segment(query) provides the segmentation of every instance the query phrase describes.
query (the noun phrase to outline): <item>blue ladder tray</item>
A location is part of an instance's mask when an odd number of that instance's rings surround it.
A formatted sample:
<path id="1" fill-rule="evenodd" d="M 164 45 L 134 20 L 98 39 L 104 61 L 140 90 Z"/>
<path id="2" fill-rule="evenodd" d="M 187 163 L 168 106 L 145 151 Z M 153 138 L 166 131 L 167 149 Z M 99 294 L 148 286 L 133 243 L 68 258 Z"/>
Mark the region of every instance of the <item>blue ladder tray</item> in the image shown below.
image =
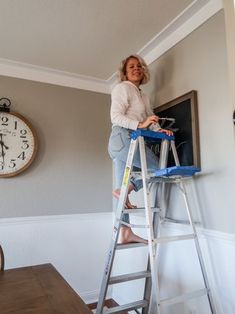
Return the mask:
<path id="1" fill-rule="evenodd" d="M 177 176 L 175 175 L 182 176 L 193 176 L 196 172 L 200 172 L 201 170 L 200 168 L 193 166 L 172 166 L 174 167 L 163 168 L 165 169 L 160 169 L 155 172 L 155 176 L 158 177 L 163 177 Z"/>
<path id="2" fill-rule="evenodd" d="M 139 136 L 143 136 L 145 138 L 154 140 L 165 139 L 169 140 L 173 140 L 176 138 L 173 136 L 169 136 L 164 133 L 160 132 L 158 132 L 142 129 L 138 129 L 136 130 L 131 132 L 131 139 L 132 139 L 136 140 Z"/>

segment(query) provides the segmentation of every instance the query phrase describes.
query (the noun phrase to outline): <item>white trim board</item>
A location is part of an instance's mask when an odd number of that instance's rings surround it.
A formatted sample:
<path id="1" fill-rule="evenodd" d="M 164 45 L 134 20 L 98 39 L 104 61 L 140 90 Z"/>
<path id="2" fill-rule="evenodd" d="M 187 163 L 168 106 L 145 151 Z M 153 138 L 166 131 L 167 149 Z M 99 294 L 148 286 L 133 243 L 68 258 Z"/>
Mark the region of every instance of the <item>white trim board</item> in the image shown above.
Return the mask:
<path id="1" fill-rule="evenodd" d="M 30 80 L 38 82 L 47 83 L 62 86 L 85 90 L 88 90 L 108 94 L 109 92 L 109 87 L 108 82 L 104 80 L 91 77 L 88 77 L 71 73 L 60 71 L 53 69 L 22 63 L 4 59 L 0 59 L 0 75 L 18 78 Z"/>
<path id="2" fill-rule="evenodd" d="M 199 237 L 208 238 L 206 239 L 217 241 L 223 241 L 223 242 L 228 244 L 235 245 L 235 234 L 227 233 L 211 229 L 207 229 L 199 226 L 196 226 L 197 233 Z M 164 224 L 164 228 L 173 230 L 178 231 L 188 232 L 190 228 L 188 225 L 172 223 L 170 222 L 165 222 Z"/>
<path id="3" fill-rule="evenodd" d="M 97 220 L 102 220 L 105 218 L 103 217 L 108 217 L 112 216 L 113 218 L 113 212 L 93 212 L 95 213 L 90 212 L 88 213 L 72 214 L 64 215 L 60 215 L 38 216 L 28 216 L 22 217 L 4 218 L 0 218 L 0 229 L 2 225 L 3 226 L 15 224 L 17 225 L 22 224 L 44 223 L 45 222 L 50 223 L 48 222 L 54 223 L 63 221 L 64 222 L 75 221 L 92 220 L 96 221 Z"/>
<path id="4" fill-rule="evenodd" d="M 223 0 L 195 0 L 178 16 L 158 34 L 141 49 L 137 53 L 141 55 L 146 60 L 147 64 L 150 64 L 201 25 L 220 10 L 223 9 Z M 62 86 L 109 94 L 116 81 L 116 73 L 106 80 L 60 71 L 54 69 L 37 66 L 5 59 L 0 59 L 0 75 L 30 80 Z"/>

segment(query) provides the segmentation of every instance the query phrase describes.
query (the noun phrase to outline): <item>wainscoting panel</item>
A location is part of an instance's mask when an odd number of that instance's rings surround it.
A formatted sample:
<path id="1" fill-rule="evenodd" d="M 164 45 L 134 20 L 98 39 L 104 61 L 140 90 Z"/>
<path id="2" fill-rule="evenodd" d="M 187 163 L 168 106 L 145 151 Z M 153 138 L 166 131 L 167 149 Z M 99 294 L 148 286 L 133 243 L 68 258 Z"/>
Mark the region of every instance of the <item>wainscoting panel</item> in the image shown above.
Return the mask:
<path id="1" fill-rule="evenodd" d="M 113 213 L 95 213 L 91 214 L 86 214 L 54 216 L 0 219 L 0 242 L 3 248 L 5 257 L 5 269 L 47 263 L 52 263 L 62 275 L 81 297 L 88 303 L 97 301 L 108 247 L 110 241 L 113 217 Z"/>
<path id="2" fill-rule="evenodd" d="M 207 272 L 208 278 L 218 314 L 235 314 L 235 309 L 234 287 L 235 277 L 235 235 L 201 228 L 198 228 L 199 239 Z M 203 282 L 194 247 L 190 241 L 182 241 L 179 243 L 172 243 L 160 246 L 160 255 L 158 259 L 160 272 L 161 298 L 172 297 L 187 292 L 199 289 L 203 286 Z M 146 266 L 146 251 L 143 247 L 142 249 L 133 249 L 131 253 L 124 250 L 119 253 L 123 255 L 118 258 L 115 268 L 116 273 L 124 273 L 129 271 L 133 271 L 143 270 Z M 138 281 L 125 284 L 121 284 L 113 287 L 113 292 L 112 296 L 115 301 L 122 304 L 142 298 L 144 282 Z M 180 304 L 172 306 L 165 306 L 163 314 L 210 314 L 208 303 L 206 297 L 189 301 L 187 304 Z M 187 233 L 190 227 L 183 225 L 166 223 L 162 234 L 174 235 Z M 135 216 L 132 221 L 138 224 L 143 223 L 143 217 Z M 141 236 L 145 237 L 146 233 L 140 233 L 136 230 Z"/>

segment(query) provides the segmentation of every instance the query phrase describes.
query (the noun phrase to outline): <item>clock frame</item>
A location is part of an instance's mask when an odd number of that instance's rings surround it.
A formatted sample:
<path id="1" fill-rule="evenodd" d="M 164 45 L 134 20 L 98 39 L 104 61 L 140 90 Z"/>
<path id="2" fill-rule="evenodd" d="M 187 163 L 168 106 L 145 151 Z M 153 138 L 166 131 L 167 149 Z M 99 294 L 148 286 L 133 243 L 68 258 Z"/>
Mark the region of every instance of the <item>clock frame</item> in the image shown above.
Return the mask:
<path id="1" fill-rule="evenodd" d="M 15 176 L 26 170 L 32 163 L 35 158 L 38 147 L 38 142 L 36 132 L 34 128 L 30 122 L 26 118 L 20 114 L 15 112 L 10 112 L 0 111 L 0 178 L 6 178 Z M 5 158 L 7 156 L 7 162 L 5 165 Z M 10 146 L 10 142 L 12 142 L 12 146 Z M 6 143 L 3 142 L 6 138 Z"/>

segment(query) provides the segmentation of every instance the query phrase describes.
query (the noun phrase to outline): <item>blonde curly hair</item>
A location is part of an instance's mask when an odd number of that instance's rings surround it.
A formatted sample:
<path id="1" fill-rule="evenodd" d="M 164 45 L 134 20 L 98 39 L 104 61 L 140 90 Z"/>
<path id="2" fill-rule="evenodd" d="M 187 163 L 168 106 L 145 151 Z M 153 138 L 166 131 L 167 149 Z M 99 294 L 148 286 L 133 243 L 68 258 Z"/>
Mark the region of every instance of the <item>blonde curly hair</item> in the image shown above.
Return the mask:
<path id="1" fill-rule="evenodd" d="M 128 56 L 128 57 L 121 61 L 121 63 L 117 73 L 118 75 L 119 82 L 128 80 L 127 79 L 126 74 L 126 69 L 128 61 L 132 58 L 134 58 L 138 60 L 141 65 L 143 69 L 144 73 L 143 80 L 142 78 L 141 84 L 146 84 L 150 79 L 150 75 L 148 67 L 146 63 L 143 58 L 136 54 L 135 54 Z"/>

